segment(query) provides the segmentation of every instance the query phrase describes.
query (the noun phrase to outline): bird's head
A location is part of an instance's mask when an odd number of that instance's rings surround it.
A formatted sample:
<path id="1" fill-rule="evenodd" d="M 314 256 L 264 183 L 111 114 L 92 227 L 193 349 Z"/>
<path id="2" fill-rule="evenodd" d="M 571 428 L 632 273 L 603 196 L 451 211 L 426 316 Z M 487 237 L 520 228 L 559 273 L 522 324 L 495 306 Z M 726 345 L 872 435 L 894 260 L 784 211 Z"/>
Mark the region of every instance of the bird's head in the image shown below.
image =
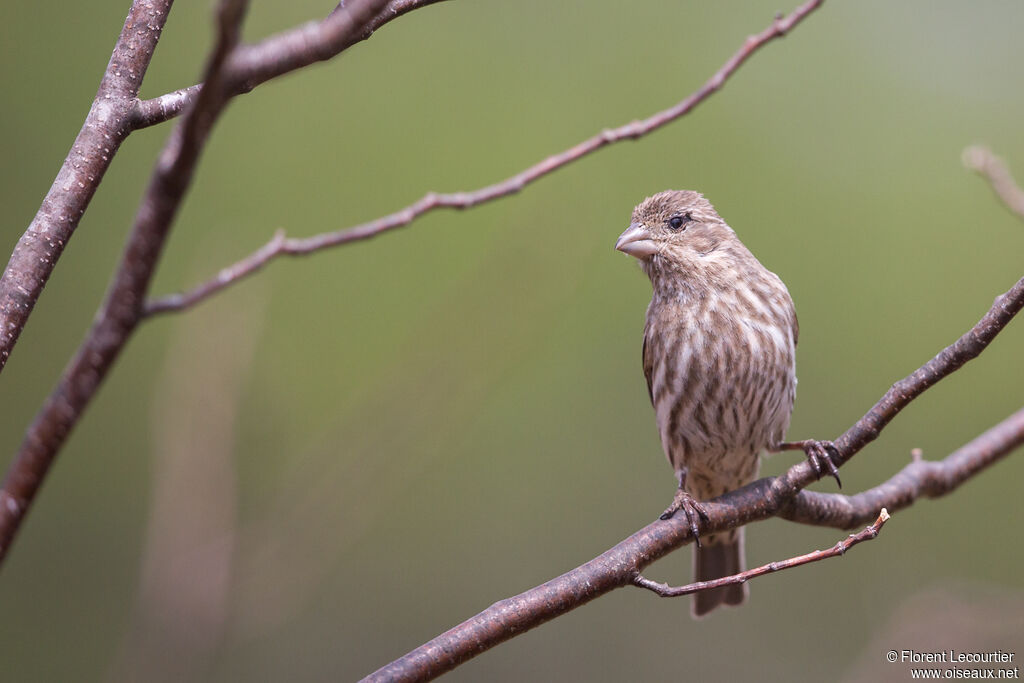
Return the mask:
<path id="1" fill-rule="evenodd" d="M 634 209 L 630 225 L 619 237 L 615 248 L 638 259 L 649 276 L 660 271 L 681 271 L 692 274 L 723 255 L 716 252 L 723 247 L 730 247 L 738 241 L 733 232 L 717 213 L 712 205 L 699 192 L 668 190 L 647 198 Z"/>

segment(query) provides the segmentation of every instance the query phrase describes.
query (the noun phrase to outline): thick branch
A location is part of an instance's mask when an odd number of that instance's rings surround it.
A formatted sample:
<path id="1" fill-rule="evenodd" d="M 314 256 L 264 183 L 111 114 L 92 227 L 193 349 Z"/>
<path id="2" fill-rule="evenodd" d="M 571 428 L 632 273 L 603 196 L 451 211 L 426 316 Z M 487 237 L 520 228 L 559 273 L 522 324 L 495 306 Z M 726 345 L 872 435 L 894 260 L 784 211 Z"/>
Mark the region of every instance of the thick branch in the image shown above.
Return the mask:
<path id="1" fill-rule="evenodd" d="M 617 588 L 631 584 L 644 567 L 692 540 L 686 520 L 677 517 L 652 523 L 596 558 L 546 583 L 513 597 L 501 601 L 363 679 L 367 682 L 427 681 L 434 678 L 485 651 Z M 947 493 L 1024 442 L 1024 413 L 1023 409 L 941 461 L 926 463 L 927 471 L 908 472 L 908 468 L 884 484 L 858 495 L 878 502 L 869 518 L 876 516 L 882 507 L 893 509 L 905 507 L 917 499 Z M 707 503 L 709 518 L 703 526 L 706 534 L 773 517 L 781 509 L 772 497 L 783 477 L 760 480 Z M 847 520 L 825 514 L 835 499 L 847 498 L 833 494 L 810 494 L 804 491 L 790 509 L 789 519 L 819 517 L 822 525 L 846 527 Z M 942 481 L 941 486 L 931 486 L 932 481 Z"/>
<path id="2" fill-rule="evenodd" d="M 0 281 L 0 370 L 1 372 L 67 242 L 71 237 L 120 145 L 131 130 L 129 124 L 135 100 L 171 7 L 173 0 L 136 1 L 132 5 L 101 81 L 90 111 L 64 162 L 33 220 L 17 243 Z"/>
<path id="3" fill-rule="evenodd" d="M 337 15 L 353 3 L 341 3 L 322 21 L 309 23 L 242 49 L 234 56 L 228 68 L 228 86 L 232 95 L 242 94 L 271 79 L 315 62 L 332 58 L 352 45 L 367 39 L 381 26 L 415 9 L 440 2 L 442 0 L 391 0 L 366 23 L 357 34 L 338 34 Z M 203 88 L 201 83 L 151 99 L 138 101 L 132 123 L 136 129 L 158 124 L 180 115 Z"/>
<path id="4" fill-rule="evenodd" d="M 732 575 L 712 580 L 692 583 L 682 586 L 672 586 L 647 579 L 638 573 L 633 580 L 634 585 L 651 591 L 662 597 L 677 597 L 717 588 L 745 583 L 753 578 L 843 555 L 855 545 L 877 537 L 881 529 L 891 516 L 883 506 L 875 521 L 860 532 L 852 534 L 828 549 L 818 550 L 785 560 L 773 562 Z"/>
<path id="5" fill-rule="evenodd" d="M 440 208 L 465 209 L 516 193 L 531 183 L 569 164 L 606 146 L 623 140 L 640 138 L 683 116 L 720 89 L 748 58 L 767 43 L 785 35 L 822 4 L 824 0 L 809 0 L 786 17 L 778 18 L 762 32 L 748 37 L 744 43 L 703 86 L 672 107 L 656 113 L 641 121 L 635 121 L 613 129 L 608 129 L 560 153 L 549 157 L 501 182 L 469 192 L 460 192 L 445 194 L 429 193 L 416 202 L 394 213 L 360 225 L 303 239 L 287 238 L 280 232 L 268 243 L 245 258 L 223 269 L 213 278 L 184 293 L 170 295 L 147 302 L 146 315 L 182 310 L 195 304 L 259 270 L 270 261 L 281 255 L 304 255 L 323 249 L 366 239 L 409 224 L 422 215 Z"/>

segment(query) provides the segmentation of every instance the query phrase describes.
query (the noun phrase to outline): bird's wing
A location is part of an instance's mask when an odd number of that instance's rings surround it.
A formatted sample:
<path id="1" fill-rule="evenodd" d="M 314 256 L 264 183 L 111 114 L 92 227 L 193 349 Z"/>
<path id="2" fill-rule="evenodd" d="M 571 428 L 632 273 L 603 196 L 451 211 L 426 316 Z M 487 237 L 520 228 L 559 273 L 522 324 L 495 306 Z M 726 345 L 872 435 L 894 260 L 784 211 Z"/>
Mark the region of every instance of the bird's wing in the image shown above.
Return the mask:
<path id="1" fill-rule="evenodd" d="M 644 374 L 646 379 L 649 396 L 653 405 L 652 377 L 653 375 L 653 360 L 648 351 L 649 346 L 648 341 L 649 329 L 645 329 L 644 339 L 643 344 L 642 359 Z"/>
<path id="2" fill-rule="evenodd" d="M 799 334 L 799 326 L 798 317 L 794 309 L 793 313 L 792 328 L 793 339 L 794 341 L 794 346 L 796 346 L 798 342 Z"/>

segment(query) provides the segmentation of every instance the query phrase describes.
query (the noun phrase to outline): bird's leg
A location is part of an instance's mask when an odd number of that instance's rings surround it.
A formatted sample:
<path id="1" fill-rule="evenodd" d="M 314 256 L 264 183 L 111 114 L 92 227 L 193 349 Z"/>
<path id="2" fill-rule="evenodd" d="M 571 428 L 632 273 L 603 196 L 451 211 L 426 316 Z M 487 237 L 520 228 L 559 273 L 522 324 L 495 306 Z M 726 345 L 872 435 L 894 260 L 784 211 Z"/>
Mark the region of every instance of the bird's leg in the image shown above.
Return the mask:
<path id="1" fill-rule="evenodd" d="M 679 484 L 671 504 L 660 517 L 661 521 L 669 519 L 677 512 L 681 511 L 685 514 L 688 526 L 695 540 L 697 546 L 700 547 L 699 520 L 707 521 L 708 515 L 703 505 L 684 490 L 687 472 L 684 467 L 675 473 Z"/>
<path id="2" fill-rule="evenodd" d="M 787 442 L 780 442 L 770 449 L 775 452 L 790 450 L 803 450 L 819 479 L 824 475 L 826 469 L 831 476 L 835 478 L 837 484 L 841 489 L 841 481 L 839 476 L 838 467 L 839 452 L 833 441 L 808 439 L 799 441 Z"/>

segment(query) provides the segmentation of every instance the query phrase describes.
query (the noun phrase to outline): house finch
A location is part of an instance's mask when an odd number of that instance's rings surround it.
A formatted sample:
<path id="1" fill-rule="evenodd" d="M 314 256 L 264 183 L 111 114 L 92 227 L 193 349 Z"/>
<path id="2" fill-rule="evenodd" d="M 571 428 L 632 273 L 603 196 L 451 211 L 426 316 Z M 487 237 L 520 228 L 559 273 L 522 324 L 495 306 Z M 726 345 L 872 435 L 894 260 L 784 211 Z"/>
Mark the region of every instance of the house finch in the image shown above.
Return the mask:
<path id="1" fill-rule="evenodd" d="M 699 538 L 699 521 L 708 516 L 701 503 L 749 483 L 757 476 L 761 451 L 803 449 L 820 477 L 825 467 L 838 480 L 832 442 L 811 440 L 795 442 L 782 442 L 789 423 L 796 391 L 795 354 L 799 326 L 792 300 L 783 282 L 759 262 L 701 194 L 691 191 L 666 191 L 647 198 L 634 209 L 630 226 L 619 238 L 615 248 L 637 258 L 654 287 L 644 329 L 643 366 L 663 449 L 676 474 L 679 489 L 662 519 L 682 511 L 697 541 L 694 558 L 694 581 L 708 581 L 744 571 L 742 527 Z M 695 593 L 693 616 L 701 616 L 721 604 L 738 605 L 744 601 L 747 589 L 744 583 Z"/>

